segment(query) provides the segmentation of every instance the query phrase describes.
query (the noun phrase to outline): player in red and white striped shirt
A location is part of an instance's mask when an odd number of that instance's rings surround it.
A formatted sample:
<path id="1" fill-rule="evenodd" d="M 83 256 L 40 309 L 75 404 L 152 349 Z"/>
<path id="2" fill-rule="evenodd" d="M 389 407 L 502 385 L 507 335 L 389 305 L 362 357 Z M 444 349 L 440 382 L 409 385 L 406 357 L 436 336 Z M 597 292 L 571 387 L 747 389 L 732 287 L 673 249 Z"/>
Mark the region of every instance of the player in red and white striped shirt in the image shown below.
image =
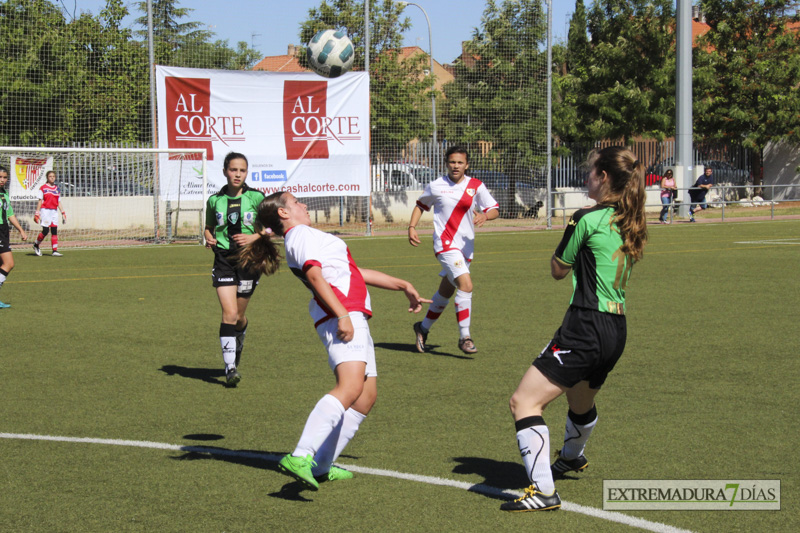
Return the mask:
<path id="1" fill-rule="evenodd" d="M 58 225 L 58 211 L 60 211 L 63 223 L 66 223 L 66 214 L 60 202 L 60 192 L 58 187 L 55 183 L 56 179 L 56 173 L 52 170 L 47 172 L 46 177 L 46 183 L 41 186 L 37 192 L 38 202 L 34 218 L 36 222 L 41 224 L 42 228 L 33 246 L 35 252 L 37 256 L 41 256 L 40 244 L 42 243 L 48 233 L 51 232 L 52 255 L 55 257 L 61 257 L 62 255 L 58 250 L 58 239 L 57 235 Z"/>
<path id="2" fill-rule="evenodd" d="M 271 274 L 277 270 L 280 256 L 277 246 L 271 239 L 272 234 L 284 237 L 286 263 L 294 274 L 312 293 L 309 310 L 318 336 L 327 350 L 329 366 L 335 374 L 336 386 L 319 400 L 309 415 L 300 438 L 293 452 L 279 461 L 281 470 L 299 481 L 309 490 L 319 489 L 318 479 L 334 480 L 351 478 L 353 474 L 332 464 L 353 437 L 375 403 L 377 396 L 377 374 L 374 345 L 367 321 L 372 316 L 368 286 L 404 292 L 409 302 L 409 312 L 419 312 L 428 300 L 421 298 L 411 283 L 378 271 L 358 267 L 352 257 L 346 243 L 339 238 L 311 227 L 311 220 L 306 207 L 287 191 L 267 196 L 259 205 L 257 219 L 263 229 L 259 233 L 261 238 L 247 245 L 240 251 L 239 264 L 244 269 Z"/>
<path id="3" fill-rule="evenodd" d="M 417 201 L 413 211 L 408 229 L 409 244 L 416 247 L 421 243 L 415 228 L 423 213 L 433 208 L 434 226 L 433 242 L 435 255 L 443 267 L 441 284 L 423 321 L 414 324 L 417 351 L 424 352 L 428 333 L 455 293 L 455 308 L 459 331 L 459 349 L 468 354 L 476 353 L 477 349 L 470 335 L 473 286 L 469 270 L 474 251 L 475 227 L 499 216 L 499 205 L 482 182 L 465 174 L 469 165 L 467 149 L 455 145 L 446 151 L 448 174 L 429 183 Z"/>

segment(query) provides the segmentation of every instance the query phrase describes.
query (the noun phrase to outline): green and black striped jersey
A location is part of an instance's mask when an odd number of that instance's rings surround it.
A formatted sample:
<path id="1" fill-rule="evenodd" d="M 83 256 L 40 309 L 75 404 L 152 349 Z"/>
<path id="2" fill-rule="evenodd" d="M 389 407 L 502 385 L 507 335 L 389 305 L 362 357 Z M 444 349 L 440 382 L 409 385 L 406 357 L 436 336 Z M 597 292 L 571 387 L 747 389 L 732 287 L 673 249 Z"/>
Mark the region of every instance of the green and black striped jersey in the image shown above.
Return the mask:
<path id="1" fill-rule="evenodd" d="M 8 219 L 15 215 L 9 199 L 8 193 L 4 189 L 0 189 L 0 229 L 5 230 L 9 230 L 9 224 Z"/>
<path id="2" fill-rule="evenodd" d="M 241 233 L 253 235 L 258 206 L 265 197 L 263 193 L 244 184 L 241 195 L 235 197 L 227 195 L 227 184 L 219 192 L 208 199 L 206 214 L 206 226 L 212 230 L 217 241 L 216 247 L 221 250 L 232 250 L 238 247 L 235 242 L 231 240 L 231 236 Z"/>
<path id="3" fill-rule="evenodd" d="M 623 241 L 616 224 L 611 221 L 615 215 L 614 206 L 597 205 L 596 206 L 579 210 L 574 213 L 555 252 L 556 259 L 563 264 L 573 268 L 573 293 L 570 304 L 579 307 L 617 314 L 624 314 L 625 290 L 633 265 L 633 260 L 621 252 Z"/>

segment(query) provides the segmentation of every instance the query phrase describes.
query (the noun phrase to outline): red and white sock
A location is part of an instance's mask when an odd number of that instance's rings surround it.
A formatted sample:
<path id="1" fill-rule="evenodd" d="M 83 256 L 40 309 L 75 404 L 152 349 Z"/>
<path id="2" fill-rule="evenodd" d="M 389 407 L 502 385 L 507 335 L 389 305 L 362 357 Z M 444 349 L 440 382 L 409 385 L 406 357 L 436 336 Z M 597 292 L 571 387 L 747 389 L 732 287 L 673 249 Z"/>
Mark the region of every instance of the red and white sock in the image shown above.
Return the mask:
<path id="1" fill-rule="evenodd" d="M 457 320 L 460 333 L 460 338 L 470 337 L 471 308 L 472 306 L 472 293 L 459 290 L 456 291 L 455 298 L 455 307 Z"/>
<path id="2" fill-rule="evenodd" d="M 429 331 L 433 325 L 440 316 L 449 303 L 449 298 L 445 298 L 437 291 L 432 298 L 432 302 L 429 307 L 426 315 L 422 322 L 422 327 L 425 331 Z"/>

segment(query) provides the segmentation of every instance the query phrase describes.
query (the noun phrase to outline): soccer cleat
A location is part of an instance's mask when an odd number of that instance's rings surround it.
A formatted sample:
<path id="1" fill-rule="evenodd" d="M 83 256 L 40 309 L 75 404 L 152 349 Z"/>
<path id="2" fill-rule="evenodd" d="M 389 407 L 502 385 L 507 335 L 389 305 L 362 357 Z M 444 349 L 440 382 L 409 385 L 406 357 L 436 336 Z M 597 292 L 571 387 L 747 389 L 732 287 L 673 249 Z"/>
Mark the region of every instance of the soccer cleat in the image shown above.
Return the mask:
<path id="1" fill-rule="evenodd" d="M 333 481 L 351 479 L 354 477 L 353 473 L 349 471 L 332 465 L 328 473 L 315 476 L 316 481 Z"/>
<path id="2" fill-rule="evenodd" d="M 575 459 L 566 459 L 562 457 L 560 451 L 556 452 L 557 457 L 555 461 L 551 466 L 551 472 L 554 479 L 562 478 L 567 472 L 581 472 L 588 467 L 589 463 L 585 456 L 581 455 Z"/>
<path id="3" fill-rule="evenodd" d="M 317 465 L 310 454 L 305 457 L 295 457 L 288 453 L 279 463 L 279 467 L 282 472 L 294 478 L 302 484 L 307 489 L 316 491 L 320 487 L 312 473 L 312 467 Z"/>
<path id="4" fill-rule="evenodd" d="M 471 354 L 477 353 L 477 348 L 474 343 L 470 337 L 466 337 L 459 340 L 458 346 L 464 353 Z"/>
<path id="5" fill-rule="evenodd" d="M 241 377 L 237 370 L 235 366 L 226 369 L 226 385 L 230 387 L 234 387 L 241 381 Z"/>
<path id="6" fill-rule="evenodd" d="M 57 251 L 53 251 L 52 254 L 53 257 L 61 257 L 64 255 Z"/>
<path id="7" fill-rule="evenodd" d="M 561 506 L 561 500 L 555 489 L 552 494 L 546 495 L 539 491 L 535 484 L 524 489 L 525 495 L 511 502 L 507 502 L 501 505 L 500 509 L 504 511 L 518 512 L 558 510 Z"/>
<path id="8" fill-rule="evenodd" d="M 428 333 L 422 329 L 422 322 L 416 322 L 413 326 L 416 338 L 416 347 L 417 351 L 421 353 L 425 353 L 426 349 L 425 345 L 427 338 Z"/>
<path id="9" fill-rule="evenodd" d="M 42 254 L 42 253 L 38 244 L 33 244 L 33 248 L 36 255 L 37 256 L 41 256 Z"/>
<path id="10" fill-rule="evenodd" d="M 9 304 L 7 304 L 0 301 L 0 309 L 6 308 L 10 308 L 12 306 Z"/>

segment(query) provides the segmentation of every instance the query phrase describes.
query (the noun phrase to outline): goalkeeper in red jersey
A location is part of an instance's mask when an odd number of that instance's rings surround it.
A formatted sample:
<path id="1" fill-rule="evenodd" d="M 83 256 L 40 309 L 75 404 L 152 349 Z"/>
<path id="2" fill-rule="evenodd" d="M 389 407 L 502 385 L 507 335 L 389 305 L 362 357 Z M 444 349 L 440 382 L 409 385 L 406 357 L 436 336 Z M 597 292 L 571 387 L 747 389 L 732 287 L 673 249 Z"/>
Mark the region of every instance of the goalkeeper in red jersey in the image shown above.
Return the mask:
<path id="1" fill-rule="evenodd" d="M 33 246 L 35 254 L 39 256 L 43 255 L 39 247 L 49 232 L 51 235 L 52 257 L 61 257 L 62 255 L 58 250 L 58 213 L 60 210 L 62 222 L 66 224 L 66 214 L 60 202 L 60 191 L 57 185 L 55 185 L 56 177 L 56 173 L 52 170 L 47 172 L 46 177 L 46 183 L 41 186 L 37 192 L 38 201 L 34 218 L 35 222 L 41 224 L 42 228 Z"/>

